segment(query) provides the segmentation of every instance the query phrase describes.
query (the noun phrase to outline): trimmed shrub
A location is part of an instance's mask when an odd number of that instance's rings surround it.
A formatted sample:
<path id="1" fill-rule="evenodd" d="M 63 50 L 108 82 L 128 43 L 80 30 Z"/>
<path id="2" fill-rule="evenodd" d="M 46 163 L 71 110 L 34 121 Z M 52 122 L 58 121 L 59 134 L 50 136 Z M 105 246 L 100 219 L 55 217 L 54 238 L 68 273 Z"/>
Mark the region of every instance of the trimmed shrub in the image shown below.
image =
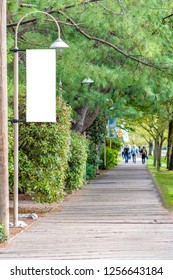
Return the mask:
<path id="1" fill-rule="evenodd" d="M 66 173 L 66 191 L 71 191 L 79 189 L 83 184 L 85 180 L 86 172 L 87 149 L 87 141 L 85 137 L 81 135 L 77 135 L 73 130 L 71 134 L 70 157 L 68 161 L 68 167 Z"/>
<path id="2" fill-rule="evenodd" d="M 19 154 L 19 186 L 20 192 L 30 194 L 35 201 L 51 203 L 61 199 L 63 196 L 65 177 L 68 160 L 70 144 L 70 119 L 71 109 L 63 102 L 61 98 L 57 98 L 57 123 L 28 123 L 20 125 Z M 10 166 L 10 183 L 13 183 L 13 170 Z"/>
<path id="3" fill-rule="evenodd" d="M 118 152 L 121 148 L 123 143 L 121 139 L 122 138 L 112 138 L 111 141 L 111 148 L 117 150 Z M 106 146 L 110 146 L 110 138 L 107 138 L 106 141 Z"/>
<path id="4" fill-rule="evenodd" d="M 113 167 L 117 165 L 118 151 L 114 149 L 112 149 L 108 147 L 106 147 L 106 168 L 104 165 L 104 147 L 101 151 L 100 156 L 100 162 L 99 167 L 102 169 Z"/>
<path id="5" fill-rule="evenodd" d="M 9 123 L 8 128 L 8 164 L 9 180 L 9 192 L 11 193 L 13 192 L 14 178 L 14 136 L 13 127 L 11 123 Z M 9 117 L 11 120 L 12 118 L 11 116 L 11 118 Z"/>
<path id="6" fill-rule="evenodd" d="M 96 168 L 96 167 L 99 163 L 100 159 L 100 148 L 99 146 L 99 150 L 96 144 L 92 141 L 93 140 L 89 138 L 88 141 L 88 151 L 87 155 L 88 153 L 87 162 L 90 166 L 91 165 Z"/>
<path id="7" fill-rule="evenodd" d="M 92 179 L 96 176 L 97 166 L 99 165 L 100 161 L 100 152 L 102 147 L 105 140 L 105 137 L 107 133 L 106 127 L 106 123 L 107 123 L 104 117 L 105 116 L 99 115 L 97 117 L 90 128 L 87 131 L 87 136 L 89 143 L 88 153 L 87 162 L 87 175 L 86 177 L 88 181 L 88 179 Z"/>
<path id="8" fill-rule="evenodd" d="M 86 166 L 86 178 L 87 180 L 94 179 L 96 176 L 96 167 L 87 163 Z"/>

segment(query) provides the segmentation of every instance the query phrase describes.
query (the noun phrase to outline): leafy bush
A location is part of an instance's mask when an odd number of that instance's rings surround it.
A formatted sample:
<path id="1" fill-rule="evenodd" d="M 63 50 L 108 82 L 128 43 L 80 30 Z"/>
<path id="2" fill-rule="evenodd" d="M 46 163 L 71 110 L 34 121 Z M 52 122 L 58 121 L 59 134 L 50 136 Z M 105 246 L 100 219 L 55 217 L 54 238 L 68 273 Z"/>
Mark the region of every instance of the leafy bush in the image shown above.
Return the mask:
<path id="1" fill-rule="evenodd" d="M 86 178 L 87 180 L 94 179 L 96 176 L 96 167 L 87 163 L 86 166 Z"/>
<path id="2" fill-rule="evenodd" d="M 20 125 L 19 154 L 19 186 L 20 192 L 29 194 L 36 200 L 40 202 L 55 202 L 63 197 L 63 193 L 65 178 L 65 172 L 67 167 L 70 143 L 70 117 L 71 109 L 65 105 L 61 98 L 57 98 L 57 123 L 28 123 Z M 13 184 L 13 169 L 10 167 L 10 183 Z"/>
<path id="3" fill-rule="evenodd" d="M 0 243 L 2 243 L 6 241 L 7 239 L 7 235 L 5 234 L 3 224 L 0 224 Z"/>
<path id="4" fill-rule="evenodd" d="M 111 148 L 116 150 L 119 151 L 121 149 L 123 142 L 121 138 L 111 138 Z M 107 138 L 106 141 L 106 146 L 110 146 L 110 138 Z"/>
<path id="5" fill-rule="evenodd" d="M 88 153 L 87 162 L 90 166 L 91 165 L 96 168 L 96 167 L 99 163 L 100 159 L 100 150 L 92 140 L 93 139 L 89 139 L 88 142 L 88 151 L 87 155 Z"/>
<path id="6" fill-rule="evenodd" d="M 112 149 L 108 147 L 106 147 L 106 168 L 104 165 L 104 147 L 101 151 L 100 158 L 100 162 L 99 166 L 102 170 L 103 169 L 116 166 L 117 165 L 118 151 L 114 149 Z"/>
<path id="7" fill-rule="evenodd" d="M 70 157 L 68 161 L 68 167 L 66 173 L 66 190 L 69 191 L 76 190 L 80 188 L 83 184 L 85 180 L 86 173 L 86 169 L 87 149 L 87 141 L 85 137 L 81 135 L 77 135 L 76 133 L 72 131 L 71 134 L 70 156 Z"/>
<path id="8" fill-rule="evenodd" d="M 14 137 L 13 128 L 11 123 L 9 123 L 8 130 L 8 164 L 9 180 L 9 192 L 11 193 L 13 192 L 14 178 Z M 12 119 L 11 117 L 10 119 Z"/>
<path id="9" fill-rule="evenodd" d="M 105 140 L 105 137 L 107 133 L 106 127 L 106 123 L 107 123 L 105 119 L 102 115 L 98 115 L 96 119 L 92 125 L 87 131 L 87 136 L 89 143 L 87 162 L 87 174 L 86 178 L 89 179 L 91 179 L 95 177 L 96 175 L 96 169 L 100 162 L 100 151 Z"/>

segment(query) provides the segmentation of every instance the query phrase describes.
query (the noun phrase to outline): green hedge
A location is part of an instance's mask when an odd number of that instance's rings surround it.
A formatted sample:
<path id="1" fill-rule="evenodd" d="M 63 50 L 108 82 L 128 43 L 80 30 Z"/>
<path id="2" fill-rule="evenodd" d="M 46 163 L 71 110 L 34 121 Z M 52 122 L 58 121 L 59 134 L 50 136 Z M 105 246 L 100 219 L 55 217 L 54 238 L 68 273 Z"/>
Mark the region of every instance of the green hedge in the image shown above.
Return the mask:
<path id="1" fill-rule="evenodd" d="M 104 116 L 102 115 L 98 115 L 97 117 L 90 128 L 87 131 L 87 137 L 89 144 L 87 162 L 87 174 L 86 178 L 87 180 L 95 178 L 97 170 L 97 166 L 99 165 L 100 161 L 100 152 L 106 137 L 107 131 L 106 126 L 107 122 Z"/>
<path id="2" fill-rule="evenodd" d="M 6 241 L 7 240 L 7 236 L 4 231 L 4 227 L 3 224 L 0 224 L 0 243 L 2 243 Z"/>
<path id="3" fill-rule="evenodd" d="M 99 168 L 103 169 L 113 167 L 117 165 L 118 163 L 118 153 L 122 145 L 122 140 L 119 138 L 112 139 L 108 138 L 106 140 L 106 167 L 104 164 L 104 148 L 102 148 L 100 155 L 100 161 Z M 111 149 L 110 146 L 110 141 L 111 143 Z"/>
<path id="4" fill-rule="evenodd" d="M 111 148 L 118 151 L 120 150 L 123 144 L 123 143 L 122 139 L 117 137 L 118 138 L 113 138 L 109 139 L 111 138 L 106 138 L 106 146 L 108 146 L 109 148 L 110 144 L 110 140 L 111 142 Z"/>
<path id="5" fill-rule="evenodd" d="M 112 149 L 108 147 L 106 147 L 106 166 L 104 166 L 104 147 L 101 151 L 100 156 L 100 161 L 99 168 L 103 169 L 113 167 L 117 165 L 118 151 L 119 150 Z"/>
<path id="6" fill-rule="evenodd" d="M 97 167 L 91 164 L 87 163 L 86 166 L 86 180 L 94 179 L 96 176 L 96 172 L 97 172 L 96 168 Z"/>
<path id="7" fill-rule="evenodd" d="M 63 193 L 66 171 L 68 163 L 69 151 L 71 138 L 70 131 L 70 125 L 71 127 L 70 119 L 71 109 L 65 105 L 61 98 L 57 98 L 57 123 L 32 123 L 20 124 L 19 153 L 19 186 L 20 192 L 29 194 L 36 200 L 40 202 L 54 202 L 61 199 L 63 197 Z M 10 157 L 9 161 L 10 181 L 11 186 L 13 183 L 13 154 L 11 150 L 9 153 Z"/>
<path id="8" fill-rule="evenodd" d="M 86 172 L 87 149 L 87 141 L 85 137 L 81 135 L 77 135 L 75 132 L 71 132 L 71 139 L 70 152 L 70 156 L 68 162 L 68 167 L 66 173 L 66 191 L 70 191 L 79 189 L 83 184 L 85 180 Z"/>

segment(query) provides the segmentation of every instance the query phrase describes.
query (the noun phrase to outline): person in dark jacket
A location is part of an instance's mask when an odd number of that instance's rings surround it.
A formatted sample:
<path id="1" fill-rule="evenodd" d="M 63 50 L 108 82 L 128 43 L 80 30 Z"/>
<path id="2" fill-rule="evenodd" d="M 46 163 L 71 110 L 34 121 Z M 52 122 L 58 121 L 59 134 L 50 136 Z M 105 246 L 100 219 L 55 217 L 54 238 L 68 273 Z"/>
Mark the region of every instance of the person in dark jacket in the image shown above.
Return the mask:
<path id="1" fill-rule="evenodd" d="M 147 151 L 144 145 L 141 150 L 142 164 L 145 164 L 145 160 L 147 157 Z"/>
<path id="2" fill-rule="evenodd" d="M 124 155 L 125 163 L 128 163 L 129 156 L 130 150 L 128 146 L 126 145 L 124 149 Z"/>

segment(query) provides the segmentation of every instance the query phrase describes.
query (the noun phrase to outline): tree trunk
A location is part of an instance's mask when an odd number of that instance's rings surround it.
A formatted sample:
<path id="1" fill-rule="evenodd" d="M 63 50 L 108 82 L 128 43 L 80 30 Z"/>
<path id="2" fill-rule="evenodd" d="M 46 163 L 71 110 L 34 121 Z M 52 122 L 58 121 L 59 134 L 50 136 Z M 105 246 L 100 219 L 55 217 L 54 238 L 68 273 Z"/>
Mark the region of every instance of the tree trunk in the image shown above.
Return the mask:
<path id="1" fill-rule="evenodd" d="M 149 153 L 147 153 L 151 156 L 152 156 L 153 148 L 153 143 L 150 139 L 149 141 Z"/>
<path id="2" fill-rule="evenodd" d="M 9 201 L 8 170 L 8 115 L 7 92 L 7 62 L 6 58 L 7 54 L 6 47 L 6 0 L 0 0 L 0 27 L 1 25 L 0 32 L 0 223 L 4 225 L 4 231 L 8 238 L 9 235 Z"/>
<path id="3" fill-rule="evenodd" d="M 82 132 L 86 131 L 93 123 L 98 115 L 100 111 L 100 107 L 99 109 L 98 105 L 95 109 L 95 111 L 88 110 L 86 114 L 85 120 L 84 123 L 83 130 Z"/>
<path id="4" fill-rule="evenodd" d="M 157 169 L 158 171 L 160 167 L 159 160 L 159 141 L 157 138 L 155 141 L 155 160 Z"/>
<path id="5" fill-rule="evenodd" d="M 169 123 L 168 138 L 167 153 L 167 167 L 169 170 L 173 170 L 173 169 L 169 169 L 171 168 L 170 165 L 171 158 L 173 157 L 172 149 L 173 147 L 173 121 L 172 119 Z"/>
<path id="6" fill-rule="evenodd" d="M 173 170 L 173 145 L 172 147 L 171 154 L 169 166 L 169 170 Z"/>
<path id="7" fill-rule="evenodd" d="M 158 146 L 158 157 L 157 162 L 158 160 L 158 166 L 157 170 L 159 171 L 161 166 L 161 153 L 162 149 L 163 141 L 161 141 Z"/>
<path id="8" fill-rule="evenodd" d="M 79 120 L 75 123 L 72 124 L 72 129 L 76 131 L 76 132 L 83 133 L 91 126 L 99 113 L 99 107 L 97 107 L 96 106 L 95 111 L 91 111 L 88 107 L 88 104 L 86 104 L 86 105 L 82 107 L 77 110 L 76 111 L 79 116 Z"/>
<path id="9" fill-rule="evenodd" d="M 156 166 L 157 160 L 158 146 L 158 140 L 157 139 L 153 139 L 155 140 L 154 145 L 154 155 L 153 166 L 157 167 Z"/>
<path id="10" fill-rule="evenodd" d="M 83 131 L 84 124 L 86 116 L 88 109 L 88 104 L 86 104 L 86 105 L 80 108 L 77 113 L 78 113 L 80 117 L 78 121 L 77 122 L 72 124 L 72 129 L 76 131 L 77 132 L 78 132 L 82 133 Z"/>

